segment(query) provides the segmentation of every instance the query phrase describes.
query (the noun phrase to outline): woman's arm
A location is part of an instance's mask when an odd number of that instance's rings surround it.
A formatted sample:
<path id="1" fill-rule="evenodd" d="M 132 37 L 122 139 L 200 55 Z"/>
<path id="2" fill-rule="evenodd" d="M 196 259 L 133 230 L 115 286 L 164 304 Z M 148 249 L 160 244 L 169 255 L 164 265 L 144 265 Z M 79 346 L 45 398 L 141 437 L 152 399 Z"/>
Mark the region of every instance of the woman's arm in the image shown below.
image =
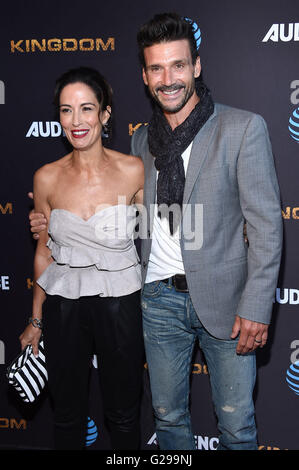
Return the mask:
<path id="1" fill-rule="evenodd" d="M 29 324 L 20 336 L 21 346 L 23 350 L 28 344 L 32 345 L 34 354 L 38 356 L 38 345 L 42 331 L 37 325 L 42 319 L 42 306 L 46 296 L 44 290 L 35 282 L 43 272 L 53 261 L 51 257 L 51 252 L 46 245 L 48 240 L 48 225 L 45 230 L 41 232 L 37 243 L 34 259 L 34 276 L 33 299 L 32 312 L 31 317 L 34 322 Z M 49 179 L 48 170 L 47 172 L 44 167 L 37 171 L 34 177 L 34 196 L 35 210 L 44 213 L 48 221 L 49 220 L 51 209 L 48 201 L 49 189 Z"/>

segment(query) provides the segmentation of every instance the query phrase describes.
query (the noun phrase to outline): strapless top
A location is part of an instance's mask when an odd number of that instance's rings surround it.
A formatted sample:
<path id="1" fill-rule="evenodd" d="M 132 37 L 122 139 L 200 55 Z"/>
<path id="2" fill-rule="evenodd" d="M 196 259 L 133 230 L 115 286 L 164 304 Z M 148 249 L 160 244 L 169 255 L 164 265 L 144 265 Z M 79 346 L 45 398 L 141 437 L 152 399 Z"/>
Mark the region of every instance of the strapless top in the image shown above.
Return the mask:
<path id="1" fill-rule="evenodd" d="M 139 259 L 134 242 L 134 231 L 136 223 L 136 207 L 122 204 L 110 206 L 96 213 L 86 221 L 74 213 L 63 209 L 53 209 L 50 216 L 48 231 L 50 237 L 47 245 L 54 260 L 36 281 L 49 295 L 57 295 L 73 299 L 83 296 L 97 295 L 104 296 L 118 296 L 127 295 L 141 288 L 141 277 Z"/>

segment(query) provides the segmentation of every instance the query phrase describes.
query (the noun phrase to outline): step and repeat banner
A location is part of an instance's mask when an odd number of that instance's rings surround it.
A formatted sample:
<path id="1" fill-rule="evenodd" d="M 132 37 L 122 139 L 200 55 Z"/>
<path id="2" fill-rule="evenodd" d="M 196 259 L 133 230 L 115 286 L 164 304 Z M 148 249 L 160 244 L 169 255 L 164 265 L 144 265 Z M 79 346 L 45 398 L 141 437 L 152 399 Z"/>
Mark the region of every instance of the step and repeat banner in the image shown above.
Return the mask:
<path id="1" fill-rule="evenodd" d="M 33 204 L 26 194 L 32 190 L 33 173 L 41 166 L 67 154 L 66 142 L 52 104 L 54 84 L 57 77 L 70 68 L 83 65 L 97 68 L 109 81 L 114 91 L 112 148 L 129 154 L 131 136 L 140 125 L 147 123 L 151 115 L 151 105 L 144 87 L 137 55 L 136 34 L 140 25 L 158 12 L 175 11 L 194 20 L 201 30 L 200 53 L 204 77 L 215 101 L 261 114 L 268 124 L 281 192 L 282 216 L 284 223 L 284 250 L 279 279 L 273 304 L 273 319 L 267 346 L 257 353 L 258 371 L 255 399 L 260 450 L 299 449 L 298 431 L 299 409 L 299 359 L 299 192 L 298 185 L 299 163 L 299 9 L 297 0 L 252 0 L 248 2 L 237 0 L 189 0 L 110 2 L 48 1 L 17 0 L 1 3 L 0 56 L 0 141 L 1 145 L 0 200 L 1 247 L 0 278 L 0 449 L 51 449 L 53 445 L 52 412 L 47 390 L 35 405 L 23 405 L 7 384 L 6 368 L 20 350 L 18 337 L 23 330 L 31 313 L 34 242 L 29 229 L 28 214 Z M 191 380 L 191 408 L 194 435 L 198 450 L 215 450 L 218 442 L 217 426 L 211 399 L 208 368 L 198 347 L 194 353 Z M 86 446 L 87 450 L 110 449 L 109 437 L 103 421 L 100 386 L 96 377 L 101 358 L 94 357 L 91 363 L 90 406 L 86 431 Z M 157 448 L 147 369 L 145 364 L 141 422 L 142 432 L 142 449 L 153 450 Z"/>

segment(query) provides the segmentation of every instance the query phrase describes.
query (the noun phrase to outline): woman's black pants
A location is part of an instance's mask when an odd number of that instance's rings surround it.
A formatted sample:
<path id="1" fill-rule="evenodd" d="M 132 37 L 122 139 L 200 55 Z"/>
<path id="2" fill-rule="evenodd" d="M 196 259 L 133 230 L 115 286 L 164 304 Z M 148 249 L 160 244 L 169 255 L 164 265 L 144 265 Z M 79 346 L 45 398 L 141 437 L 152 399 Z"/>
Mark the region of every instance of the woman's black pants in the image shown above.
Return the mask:
<path id="1" fill-rule="evenodd" d="M 92 355 L 98 354 L 98 368 L 105 421 L 111 437 L 112 449 L 138 449 L 140 442 L 140 407 L 144 358 L 141 311 L 140 304 L 140 291 L 129 295 L 118 297 L 101 297 L 97 296 L 85 297 L 73 300 L 57 296 L 47 296 L 43 309 L 45 351 L 49 381 L 49 390 L 53 402 L 54 418 L 54 437 L 56 449 L 84 449 L 87 425 L 89 394 L 89 377 Z"/>

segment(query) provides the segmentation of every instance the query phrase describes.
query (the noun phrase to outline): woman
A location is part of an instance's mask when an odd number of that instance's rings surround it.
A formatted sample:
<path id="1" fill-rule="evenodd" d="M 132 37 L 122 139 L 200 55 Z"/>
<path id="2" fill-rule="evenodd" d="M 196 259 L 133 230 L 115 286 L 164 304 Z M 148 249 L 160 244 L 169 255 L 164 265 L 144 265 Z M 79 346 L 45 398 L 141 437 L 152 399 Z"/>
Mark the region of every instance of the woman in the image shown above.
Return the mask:
<path id="1" fill-rule="evenodd" d="M 140 269 L 133 239 L 136 204 L 142 202 L 143 180 L 143 164 L 139 158 L 122 154 L 104 147 L 101 138 L 103 126 L 107 126 L 110 117 L 112 93 L 110 87 L 98 72 L 89 68 L 77 68 L 69 71 L 57 80 L 54 101 L 59 108 L 61 125 L 72 148 L 71 152 L 62 158 L 39 169 L 34 176 L 34 195 L 35 211 L 44 213 L 49 223 L 46 231 L 40 233 L 34 260 L 34 280 L 33 307 L 30 323 L 20 337 L 22 349 L 29 344 L 33 345 L 34 354 L 38 354 L 38 344 L 43 330 L 50 391 L 54 411 L 55 449 L 79 449 L 84 447 L 88 408 L 88 378 L 91 358 L 94 353 L 99 355 L 98 368 L 103 399 L 104 414 L 110 434 L 113 449 L 137 449 L 139 445 L 139 413 L 143 364 L 143 348 L 140 303 Z"/>

